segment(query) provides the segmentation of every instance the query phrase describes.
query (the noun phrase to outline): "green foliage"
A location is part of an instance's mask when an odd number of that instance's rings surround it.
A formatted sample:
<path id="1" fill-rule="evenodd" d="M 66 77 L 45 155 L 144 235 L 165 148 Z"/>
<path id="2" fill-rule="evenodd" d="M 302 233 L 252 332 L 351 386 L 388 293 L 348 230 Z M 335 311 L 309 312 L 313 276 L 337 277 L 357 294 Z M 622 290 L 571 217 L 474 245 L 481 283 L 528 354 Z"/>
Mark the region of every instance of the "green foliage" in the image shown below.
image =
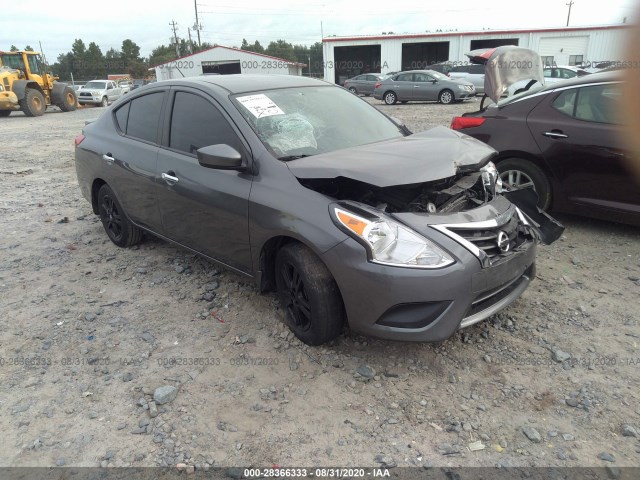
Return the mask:
<path id="1" fill-rule="evenodd" d="M 268 55 L 280 58 L 291 61 L 296 61 L 296 57 L 294 51 L 293 45 L 284 40 L 280 39 L 276 41 L 271 41 L 267 47 L 264 53 Z"/>
<path id="2" fill-rule="evenodd" d="M 82 39 L 75 39 L 69 52 L 59 55 L 51 70 L 64 81 L 70 80 L 73 73 L 74 79 L 83 81 L 92 79 L 105 78 L 110 74 L 121 74 L 126 73 L 135 78 L 142 78 L 149 75 L 148 68 L 173 60 L 180 57 L 212 48 L 216 45 L 204 41 L 200 46 L 194 41 L 190 42 L 185 39 L 179 39 L 176 53 L 176 46 L 173 42 L 168 45 L 160 45 L 152 50 L 148 58 L 140 57 L 140 47 L 131 39 L 122 40 L 120 51 L 112 48 L 103 53 L 98 45 L 94 42 L 89 42 L 88 47 Z M 270 42 L 266 49 L 256 39 L 252 44 L 243 38 L 240 48 L 246 51 L 265 54 L 276 57 L 305 64 L 311 64 L 311 70 L 308 66 L 303 69 L 303 73 L 322 74 L 322 42 L 317 42 L 310 46 L 302 45 L 294 45 L 282 39 Z M 16 47 L 12 44 L 11 51 L 18 51 Z"/>
<path id="3" fill-rule="evenodd" d="M 26 45 L 24 50 L 27 51 L 34 51 L 34 50 L 30 45 Z"/>
<path id="4" fill-rule="evenodd" d="M 15 45 L 11 45 L 10 50 L 11 52 L 15 52 L 19 50 L 18 49 Z"/>

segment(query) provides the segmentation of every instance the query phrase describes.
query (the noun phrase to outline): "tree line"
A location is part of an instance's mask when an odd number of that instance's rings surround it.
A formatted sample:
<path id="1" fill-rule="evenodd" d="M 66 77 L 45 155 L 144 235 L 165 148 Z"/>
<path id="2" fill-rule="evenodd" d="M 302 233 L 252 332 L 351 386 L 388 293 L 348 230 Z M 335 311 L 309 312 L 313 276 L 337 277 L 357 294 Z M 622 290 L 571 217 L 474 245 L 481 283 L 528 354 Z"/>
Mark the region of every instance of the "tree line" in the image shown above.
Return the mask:
<path id="1" fill-rule="evenodd" d="M 146 78 L 153 75 L 149 68 L 175 59 L 187 55 L 211 48 L 216 45 L 204 42 L 200 45 L 183 39 L 178 39 L 178 43 L 173 42 L 168 45 L 160 45 L 153 49 L 148 57 L 141 57 L 139 46 L 131 39 L 124 39 L 119 50 L 112 48 L 103 53 L 100 47 L 93 41 L 87 44 L 81 39 L 76 39 L 67 53 L 58 55 L 56 62 L 50 65 L 51 71 L 63 80 L 67 81 L 71 79 L 82 80 L 105 78 L 110 74 L 127 74 L 134 78 Z M 293 44 L 281 39 L 270 42 L 265 48 L 257 40 L 251 43 L 244 39 L 238 49 L 267 55 L 309 65 L 302 72 L 306 74 L 313 73 L 320 74 L 322 70 L 322 42 L 316 42 L 310 46 Z M 11 45 L 11 51 L 18 51 L 17 46 Z M 34 51 L 28 44 L 24 50 Z"/>

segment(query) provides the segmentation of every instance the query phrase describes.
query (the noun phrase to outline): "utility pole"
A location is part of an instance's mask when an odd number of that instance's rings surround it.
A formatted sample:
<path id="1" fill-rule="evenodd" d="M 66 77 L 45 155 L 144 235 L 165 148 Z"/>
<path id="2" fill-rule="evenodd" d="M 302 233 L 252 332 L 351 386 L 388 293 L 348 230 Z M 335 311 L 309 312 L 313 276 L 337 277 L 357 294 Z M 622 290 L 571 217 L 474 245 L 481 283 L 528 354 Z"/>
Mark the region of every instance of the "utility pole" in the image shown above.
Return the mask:
<path id="1" fill-rule="evenodd" d="M 174 35 L 175 46 L 176 52 L 176 57 L 180 57 L 180 53 L 178 40 L 177 33 L 177 24 L 173 19 L 172 21 L 169 25 L 172 27 Z"/>
<path id="2" fill-rule="evenodd" d="M 566 4 L 569 8 L 568 11 L 567 22 L 566 26 L 569 26 L 569 24 L 571 12 L 572 5 L 575 3 L 573 0 L 570 0 L 568 4 L 567 2 Z"/>
<path id="3" fill-rule="evenodd" d="M 191 30 L 192 29 L 188 28 L 188 32 L 189 46 L 190 52 L 188 53 L 193 53 L 194 49 L 194 45 L 191 36 Z"/>
<path id="4" fill-rule="evenodd" d="M 197 4 L 197 0 L 194 0 L 194 4 L 195 12 L 196 23 L 194 26 L 197 32 L 198 42 L 198 46 L 201 47 L 201 42 L 200 33 L 201 27 L 199 23 L 198 12 Z"/>

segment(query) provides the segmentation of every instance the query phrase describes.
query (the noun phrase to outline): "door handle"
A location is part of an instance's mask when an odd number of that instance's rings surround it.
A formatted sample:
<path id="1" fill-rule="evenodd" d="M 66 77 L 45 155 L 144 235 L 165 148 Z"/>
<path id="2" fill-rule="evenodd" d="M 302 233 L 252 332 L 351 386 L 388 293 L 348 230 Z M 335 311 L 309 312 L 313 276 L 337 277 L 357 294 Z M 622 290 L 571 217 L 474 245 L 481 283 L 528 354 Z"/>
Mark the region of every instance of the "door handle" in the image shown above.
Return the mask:
<path id="1" fill-rule="evenodd" d="M 558 130 L 553 130 L 555 131 L 545 132 L 544 131 L 543 135 L 552 138 L 568 138 L 568 135 L 565 134 Z"/>
<path id="2" fill-rule="evenodd" d="M 161 175 L 163 180 L 170 186 L 175 184 L 179 182 L 179 178 L 175 176 L 174 172 L 171 171 L 166 173 L 163 172 Z"/>
<path id="3" fill-rule="evenodd" d="M 413 88 L 420 88 L 420 86 L 418 85 L 414 85 Z"/>
<path id="4" fill-rule="evenodd" d="M 115 161 L 115 159 L 110 152 L 106 154 L 103 154 L 102 158 L 107 164 L 112 165 Z"/>

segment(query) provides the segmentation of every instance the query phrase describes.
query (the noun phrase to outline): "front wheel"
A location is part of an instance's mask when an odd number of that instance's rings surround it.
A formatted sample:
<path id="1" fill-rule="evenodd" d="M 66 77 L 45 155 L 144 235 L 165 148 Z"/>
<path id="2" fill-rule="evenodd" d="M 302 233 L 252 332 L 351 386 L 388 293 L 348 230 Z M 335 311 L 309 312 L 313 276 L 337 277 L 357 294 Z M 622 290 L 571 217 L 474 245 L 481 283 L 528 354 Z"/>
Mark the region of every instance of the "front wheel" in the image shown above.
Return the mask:
<path id="1" fill-rule="evenodd" d="M 286 323 L 292 331 L 300 340 L 309 345 L 319 345 L 331 340 L 341 334 L 344 318 L 344 311 L 340 293 L 335 281 L 325 265 L 315 254 L 306 247 L 299 243 L 287 244 L 278 252 L 275 264 L 277 289 L 280 302 L 284 312 Z"/>
<path id="2" fill-rule="evenodd" d="M 443 104 L 448 104 L 452 103 L 455 99 L 453 92 L 450 90 L 446 89 L 439 93 L 438 101 Z"/>
<path id="3" fill-rule="evenodd" d="M 357 95 L 357 92 L 355 88 L 353 87 L 351 87 L 347 90 L 350 90 L 348 91 L 355 95 Z"/>
<path id="4" fill-rule="evenodd" d="M 65 112 L 75 111 L 77 107 L 77 98 L 74 90 L 70 87 L 65 87 L 63 94 L 62 102 L 58 105 L 61 110 Z"/>
<path id="5" fill-rule="evenodd" d="M 551 206 L 552 195 L 550 182 L 544 172 L 537 166 L 533 163 L 527 160 L 518 158 L 509 158 L 498 163 L 497 167 L 504 186 L 508 189 L 515 189 L 532 187 L 537 194 L 538 198 L 538 207 L 546 211 Z"/>
<path id="6" fill-rule="evenodd" d="M 388 105 L 392 105 L 396 103 L 397 101 L 397 96 L 394 91 L 389 91 L 384 94 L 384 102 Z"/>
<path id="7" fill-rule="evenodd" d="M 136 244 L 140 242 L 142 237 L 142 230 L 132 224 L 129 220 L 111 188 L 105 184 L 100 189 L 98 193 L 98 202 L 100 218 L 106 233 L 112 242 L 120 247 L 128 247 Z"/>
<path id="8" fill-rule="evenodd" d="M 100 107 L 107 107 L 108 105 L 108 99 L 105 95 L 105 97 L 103 97 L 100 105 L 102 106 Z"/>
<path id="9" fill-rule="evenodd" d="M 27 88 L 24 97 L 19 102 L 22 111 L 29 117 L 42 116 L 46 109 L 46 104 L 45 99 L 42 93 L 34 88 Z"/>

